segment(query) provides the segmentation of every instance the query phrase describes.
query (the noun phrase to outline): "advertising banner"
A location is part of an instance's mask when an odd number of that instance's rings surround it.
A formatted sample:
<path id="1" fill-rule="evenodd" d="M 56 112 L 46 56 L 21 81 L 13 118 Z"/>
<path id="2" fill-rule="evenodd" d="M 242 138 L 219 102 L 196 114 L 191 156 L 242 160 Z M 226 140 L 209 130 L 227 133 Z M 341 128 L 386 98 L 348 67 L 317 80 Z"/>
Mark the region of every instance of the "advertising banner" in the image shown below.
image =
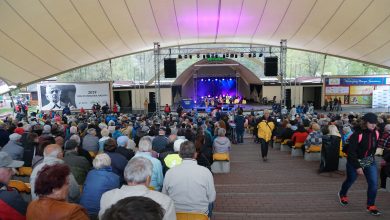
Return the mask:
<path id="1" fill-rule="evenodd" d="M 342 86 L 328 86 L 327 88 L 326 86 L 325 92 L 327 95 L 338 94 L 349 94 L 349 87 L 347 86 L 348 87 Z"/>
<path id="2" fill-rule="evenodd" d="M 353 77 L 349 78 L 348 77 L 344 78 L 326 78 L 325 80 L 325 84 L 328 85 L 341 85 L 345 86 L 350 85 L 383 85 L 390 84 L 390 79 L 385 77 Z"/>
<path id="3" fill-rule="evenodd" d="M 110 104 L 110 85 L 107 81 L 106 83 L 51 83 L 39 84 L 37 89 L 38 93 L 38 102 L 41 110 L 62 110 L 65 106 L 69 106 L 72 109 L 79 109 L 82 107 L 85 109 L 91 109 L 93 104 L 99 103 L 101 105 Z"/>
<path id="4" fill-rule="evenodd" d="M 371 105 L 372 103 L 372 96 L 355 96 L 351 95 L 350 98 L 350 104 L 367 105 Z"/>
<path id="5" fill-rule="evenodd" d="M 350 94 L 353 95 L 368 95 L 372 94 L 373 89 L 374 91 L 374 86 L 350 86 Z"/>

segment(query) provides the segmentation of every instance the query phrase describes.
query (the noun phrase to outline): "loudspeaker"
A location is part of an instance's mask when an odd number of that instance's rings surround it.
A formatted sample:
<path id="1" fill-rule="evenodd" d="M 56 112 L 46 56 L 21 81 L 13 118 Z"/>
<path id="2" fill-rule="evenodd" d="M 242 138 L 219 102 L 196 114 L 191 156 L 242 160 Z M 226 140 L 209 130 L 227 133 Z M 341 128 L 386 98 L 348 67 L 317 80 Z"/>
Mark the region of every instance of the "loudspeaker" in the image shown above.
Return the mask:
<path id="1" fill-rule="evenodd" d="M 278 72 L 278 57 L 274 56 L 272 57 L 265 57 L 264 60 L 264 75 L 267 76 L 277 76 Z"/>
<path id="2" fill-rule="evenodd" d="M 167 58 L 165 59 L 164 60 L 164 66 L 165 78 L 176 78 L 177 74 L 176 61 L 176 59 L 172 58 Z"/>
<path id="3" fill-rule="evenodd" d="M 156 103 L 149 103 L 148 106 L 148 112 L 156 112 Z"/>
<path id="4" fill-rule="evenodd" d="M 149 92 L 149 103 L 156 103 L 156 101 L 155 92 Z"/>

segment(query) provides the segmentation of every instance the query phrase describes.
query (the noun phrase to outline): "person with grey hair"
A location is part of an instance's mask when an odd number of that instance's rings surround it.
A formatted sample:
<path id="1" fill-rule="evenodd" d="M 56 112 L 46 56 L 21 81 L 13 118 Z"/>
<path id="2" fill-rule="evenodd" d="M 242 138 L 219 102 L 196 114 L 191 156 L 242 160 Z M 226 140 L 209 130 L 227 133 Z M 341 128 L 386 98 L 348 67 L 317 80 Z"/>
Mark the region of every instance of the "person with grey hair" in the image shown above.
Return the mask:
<path id="1" fill-rule="evenodd" d="M 2 152 L 6 152 L 13 160 L 23 160 L 23 157 L 24 149 L 21 145 L 20 138 L 21 140 L 22 135 L 16 133 L 12 133 L 14 134 L 9 135 L 9 140 L 7 144 L 1 149 Z"/>
<path id="2" fill-rule="evenodd" d="M 149 137 L 145 136 L 140 139 L 139 146 L 139 150 L 135 155 L 134 157 L 143 157 L 150 160 L 152 162 L 153 166 L 153 173 L 151 177 L 151 181 L 150 185 L 157 191 L 161 191 L 162 186 L 163 182 L 163 171 L 161 161 L 153 157 L 151 152 L 152 150 L 152 143 Z"/>
<path id="3" fill-rule="evenodd" d="M 96 131 L 94 128 L 90 128 L 87 130 L 87 134 L 83 139 L 82 144 L 82 148 L 87 151 L 89 152 L 93 152 L 95 154 L 98 152 L 99 148 L 99 139 L 96 135 Z"/>
<path id="4" fill-rule="evenodd" d="M 218 132 L 218 137 L 214 139 L 213 146 L 213 153 L 229 153 L 231 148 L 231 143 L 229 139 L 225 136 L 226 132 L 227 131 L 223 128 L 218 128 L 217 134 Z"/>
<path id="5" fill-rule="evenodd" d="M 189 141 L 186 141 L 181 144 L 179 154 L 182 159 L 182 163 L 168 170 L 165 177 L 162 192 L 172 198 L 175 204 L 176 211 L 181 212 L 198 212 L 208 214 L 211 218 L 213 203 L 215 201 L 216 193 L 212 174 L 208 169 L 197 164 L 196 158 L 197 156 L 196 149 L 193 143 Z"/>
<path id="6" fill-rule="evenodd" d="M 63 164 L 64 163 L 63 158 L 63 152 L 61 148 L 61 147 L 56 144 L 51 144 L 47 146 L 46 146 L 44 150 L 44 157 L 43 162 L 36 166 L 33 170 L 30 177 L 31 195 L 33 200 L 37 199 L 38 198 L 36 194 L 34 193 L 35 191 L 35 182 L 39 172 L 45 165 Z M 79 199 L 80 193 L 80 188 L 75 178 L 72 173 L 71 173 L 69 177 L 70 185 L 69 189 L 68 198 L 69 202 L 77 203 Z"/>
<path id="7" fill-rule="evenodd" d="M 100 210 L 100 202 L 102 195 L 106 192 L 110 190 L 115 189 L 120 187 L 120 177 L 113 172 L 111 166 L 111 159 L 107 154 L 103 153 L 104 154 L 98 154 L 93 161 L 93 165 L 94 169 L 89 172 L 85 181 L 80 201 L 80 205 L 82 205 L 87 211 L 91 219 L 97 219 L 97 216 Z"/>
<path id="8" fill-rule="evenodd" d="M 135 157 L 130 160 L 125 169 L 124 173 L 125 179 L 127 183 L 118 189 L 114 189 L 104 193 L 100 200 L 100 206 L 99 217 L 102 217 L 105 211 L 120 200 L 127 197 L 136 196 L 141 196 L 149 198 L 153 200 L 161 205 L 165 212 L 163 219 L 166 220 L 175 220 L 176 218 L 175 206 L 171 198 L 159 192 L 152 190 L 148 188 L 152 178 L 153 169 L 153 165 L 151 161 L 143 157 Z"/>

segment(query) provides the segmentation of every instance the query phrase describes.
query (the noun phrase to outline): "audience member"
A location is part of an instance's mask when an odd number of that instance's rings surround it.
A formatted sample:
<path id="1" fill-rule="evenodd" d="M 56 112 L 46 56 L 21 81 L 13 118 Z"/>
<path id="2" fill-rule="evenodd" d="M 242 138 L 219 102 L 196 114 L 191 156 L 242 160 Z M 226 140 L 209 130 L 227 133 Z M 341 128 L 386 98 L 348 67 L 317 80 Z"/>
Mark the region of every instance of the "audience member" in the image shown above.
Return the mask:
<path id="1" fill-rule="evenodd" d="M 38 176 L 39 171 L 46 165 L 62 164 L 64 163 L 63 158 L 63 152 L 61 148 L 57 145 L 55 144 L 51 144 L 46 146 L 43 153 L 44 157 L 43 161 L 33 169 L 32 173 L 30 177 L 31 195 L 33 200 L 37 199 L 37 194 L 35 194 L 35 182 Z M 80 189 L 78 184 L 73 175 L 73 174 L 70 173 L 69 178 L 70 184 L 68 196 L 68 201 L 76 203 L 78 202 L 80 194 Z"/>
<path id="2" fill-rule="evenodd" d="M 35 185 L 34 193 L 39 196 L 39 199 L 33 201 L 28 205 L 27 214 L 26 213 L 27 220 L 44 219 L 58 219 L 71 220 L 76 219 L 85 220 L 89 219 L 85 209 L 79 205 L 66 202 L 70 185 L 70 169 L 66 164 L 56 164 L 43 166 L 41 170 L 37 173 L 37 178 L 34 185 Z"/>
<path id="3" fill-rule="evenodd" d="M 9 135 L 9 140 L 7 144 L 3 147 L 1 151 L 5 152 L 14 160 L 23 160 L 23 154 L 24 150 L 21 144 L 20 140 L 22 136 L 21 135 L 17 133 L 12 133 L 14 134 Z"/>
<path id="4" fill-rule="evenodd" d="M 83 185 L 88 172 L 91 168 L 90 164 L 86 158 L 78 154 L 78 145 L 76 141 L 71 139 L 65 143 L 65 149 L 64 162 L 70 167 L 71 171 L 79 185 Z"/>
<path id="5" fill-rule="evenodd" d="M 103 194 L 108 191 L 120 187 L 120 178 L 117 174 L 113 173 L 111 166 L 111 159 L 107 154 L 103 153 L 97 155 L 93 161 L 93 165 L 94 169 L 89 172 L 87 176 L 86 180 L 84 184 L 81 196 L 80 203 L 87 211 L 91 219 L 97 218 L 100 208 L 100 201 Z"/>
<path id="6" fill-rule="evenodd" d="M 104 193 L 100 201 L 100 206 L 99 217 L 102 217 L 106 210 L 110 208 L 114 204 L 120 200 L 128 197 L 135 196 L 141 196 L 149 198 L 160 204 L 164 211 L 164 220 L 175 220 L 176 218 L 175 206 L 171 198 L 159 192 L 152 190 L 148 189 L 151 180 L 153 165 L 150 160 L 142 157 L 135 157 L 130 160 L 125 169 L 124 173 L 127 184 L 122 186 L 118 189 L 114 189 Z"/>
<path id="7" fill-rule="evenodd" d="M 153 157 L 151 152 L 152 150 L 152 143 L 149 137 L 142 137 L 139 143 L 139 151 L 136 153 L 134 157 L 143 157 L 150 160 L 152 162 L 153 166 L 153 172 L 151 176 L 151 181 L 150 186 L 154 188 L 157 191 L 161 191 L 162 186 L 163 182 L 163 177 L 162 166 L 161 162 L 157 159 Z"/>
<path id="8" fill-rule="evenodd" d="M 14 174 L 13 168 L 17 168 L 23 166 L 23 161 L 18 161 L 14 160 L 5 152 L 0 152 L 0 212 L 0 219 L 24 220 L 25 218 L 27 207 L 28 204 L 22 198 L 18 191 L 12 188 L 8 187 L 8 184 Z"/>
<path id="9" fill-rule="evenodd" d="M 198 165 L 196 161 L 196 150 L 194 145 L 191 141 L 182 142 L 179 153 L 183 160 L 181 164 L 174 167 L 167 171 L 164 182 L 162 192 L 172 198 L 175 204 L 175 208 L 177 212 L 183 211 L 184 212 L 198 212 L 208 214 L 211 218 L 213 203 L 216 197 L 216 193 L 212 174 L 207 168 Z"/>

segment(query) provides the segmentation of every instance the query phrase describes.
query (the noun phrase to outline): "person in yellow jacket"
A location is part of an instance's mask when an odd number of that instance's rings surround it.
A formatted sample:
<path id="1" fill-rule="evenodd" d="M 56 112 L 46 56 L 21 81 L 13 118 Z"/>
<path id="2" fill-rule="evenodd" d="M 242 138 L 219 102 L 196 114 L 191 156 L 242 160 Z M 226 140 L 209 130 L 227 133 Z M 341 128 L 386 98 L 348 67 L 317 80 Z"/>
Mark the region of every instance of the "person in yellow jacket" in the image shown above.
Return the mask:
<path id="1" fill-rule="evenodd" d="M 257 134 L 261 144 L 261 152 L 263 160 L 263 161 L 267 161 L 268 148 L 268 144 L 271 139 L 273 130 L 275 129 L 275 124 L 272 120 L 270 116 L 270 112 L 266 109 L 264 112 L 263 116 L 261 119 L 261 120 L 257 126 L 258 130 L 258 134 Z"/>

